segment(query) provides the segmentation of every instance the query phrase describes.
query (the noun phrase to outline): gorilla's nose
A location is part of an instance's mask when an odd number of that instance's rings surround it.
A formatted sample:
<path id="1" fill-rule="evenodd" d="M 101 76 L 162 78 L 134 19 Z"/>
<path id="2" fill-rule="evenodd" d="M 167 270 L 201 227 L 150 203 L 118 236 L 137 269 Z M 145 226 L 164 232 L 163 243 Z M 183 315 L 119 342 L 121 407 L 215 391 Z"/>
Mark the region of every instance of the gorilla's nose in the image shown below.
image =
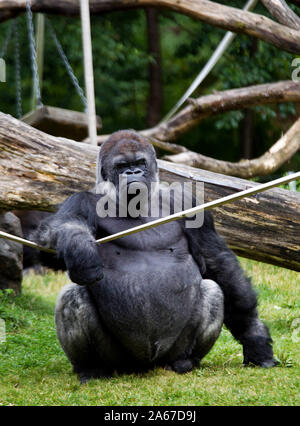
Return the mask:
<path id="1" fill-rule="evenodd" d="M 141 169 L 137 168 L 133 169 L 135 170 L 129 169 L 124 172 L 124 173 L 125 176 L 130 177 L 128 176 L 133 177 L 139 177 L 143 175 L 143 171 Z"/>

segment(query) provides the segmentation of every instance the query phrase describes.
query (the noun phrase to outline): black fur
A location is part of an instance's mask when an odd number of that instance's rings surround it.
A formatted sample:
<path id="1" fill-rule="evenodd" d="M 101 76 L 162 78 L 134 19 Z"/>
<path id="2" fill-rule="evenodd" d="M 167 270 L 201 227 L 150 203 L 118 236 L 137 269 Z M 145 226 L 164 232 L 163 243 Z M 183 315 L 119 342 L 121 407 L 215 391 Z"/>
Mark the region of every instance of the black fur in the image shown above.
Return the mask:
<path id="1" fill-rule="evenodd" d="M 58 337 L 63 348 L 83 383 L 91 377 L 110 376 L 114 370 L 121 372 L 142 371 L 155 365 L 165 366 L 179 373 L 190 371 L 212 347 L 220 332 L 223 322 L 244 347 L 244 362 L 265 366 L 274 365 L 270 336 L 267 329 L 259 320 L 256 308 L 257 300 L 249 279 L 245 277 L 236 258 L 215 231 L 212 215 L 206 212 L 203 226 L 198 229 L 186 229 L 182 222 L 174 222 L 98 246 L 94 240 L 142 223 L 148 219 L 125 217 L 99 219 L 96 213 L 96 205 L 101 196 L 90 191 L 71 195 L 63 204 L 57 213 L 43 222 L 36 233 L 36 239 L 39 243 L 56 248 L 59 256 L 65 262 L 72 284 L 63 289 L 56 306 L 56 321 Z M 148 184 L 158 180 L 156 161 L 153 148 L 134 131 L 122 131 L 113 135 L 101 149 L 97 182 L 108 180 L 117 184 L 118 173 L 124 173 L 121 166 L 114 163 L 118 155 L 126 162 L 126 168 Z M 143 167 L 137 164 L 136 159 L 143 153 Z"/>

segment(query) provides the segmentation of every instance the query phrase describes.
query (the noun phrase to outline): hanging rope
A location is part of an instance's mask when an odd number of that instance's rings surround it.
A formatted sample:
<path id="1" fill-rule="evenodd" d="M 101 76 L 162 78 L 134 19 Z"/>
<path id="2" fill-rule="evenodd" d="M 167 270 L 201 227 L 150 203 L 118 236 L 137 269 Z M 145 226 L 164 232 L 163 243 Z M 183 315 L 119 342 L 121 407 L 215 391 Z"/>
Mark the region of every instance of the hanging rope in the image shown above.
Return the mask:
<path id="1" fill-rule="evenodd" d="M 19 39 L 18 22 L 18 18 L 15 18 L 15 61 L 16 83 L 16 102 L 17 116 L 18 118 L 22 117 L 22 98 L 21 79 L 21 65 L 20 58 Z"/>
<path id="2" fill-rule="evenodd" d="M 43 106 L 42 102 L 41 97 L 39 82 L 38 70 L 36 52 L 33 21 L 31 7 L 31 1 L 27 0 L 26 5 L 27 24 L 28 28 L 29 38 L 30 50 L 31 58 L 31 62 L 33 78 L 33 84 L 37 107 L 41 107 Z"/>
<path id="3" fill-rule="evenodd" d="M 2 48 L 0 52 L 0 58 L 3 58 L 6 54 L 7 49 L 11 36 L 12 35 L 15 24 L 15 19 L 11 24 L 9 28 L 4 42 Z"/>
<path id="4" fill-rule="evenodd" d="M 78 80 L 74 73 L 74 72 L 60 43 L 57 37 L 54 29 L 51 22 L 47 16 L 46 19 L 46 24 L 50 30 L 50 34 L 55 44 L 61 58 L 69 75 L 74 86 L 82 102 L 85 111 L 87 108 L 87 100 L 82 89 L 79 84 Z"/>
<path id="5" fill-rule="evenodd" d="M 193 82 L 184 94 L 170 111 L 163 119 L 161 123 L 167 122 L 178 110 L 184 103 L 192 94 L 203 81 L 214 67 L 226 50 L 230 45 L 236 36 L 236 34 L 229 31 L 225 35 L 215 51 L 209 60 Z M 243 9 L 243 10 L 248 11 L 252 10 L 256 5 L 258 0 L 248 0 Z"/>

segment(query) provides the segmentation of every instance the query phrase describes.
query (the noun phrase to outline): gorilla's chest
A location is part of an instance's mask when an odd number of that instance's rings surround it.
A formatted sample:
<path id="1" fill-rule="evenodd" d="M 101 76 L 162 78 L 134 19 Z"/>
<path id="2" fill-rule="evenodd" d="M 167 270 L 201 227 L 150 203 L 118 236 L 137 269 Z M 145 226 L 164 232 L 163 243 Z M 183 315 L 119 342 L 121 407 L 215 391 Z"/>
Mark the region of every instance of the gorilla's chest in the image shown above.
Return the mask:
<path id="1" fill-rule="evenodd" d="M 163 353 L 173 344 L 192 314 L 200 287 L 201 277 L 199 270 L 193 258 L 189 252 L 188 245 L 180 224 L 173 222 L 104 244 L 98 248 L 104 265 L 104 279 L 91 289 L 97 299 L 99 310 L 106 324 L 123 343 L 129 349 L 135 348 L 135 353 L 140 353 L 140 359 L 150 359 L 153 353 Z M 133 223 L 113 221 L 109 220 L 102 225 L 102 233 L 99 237 L 138 225 L 134 220 Z"/>
<path id="2" fill-rule="evenodd" d="M 182 267 L 190 256 L 187 242 L 180 225 L 176 221 L 121 238 L 112 242 L 103 244 L 98 248 L 105 268 L 124 273 L 129 275 L 135 272 L 143 272 L 144 274 L 158 270 L 167 270 L 170 268 Z M 141 224 L 141 221 L 124 219 L 110 219 L 101 223 L 100 236 L 112 234 Z"/>

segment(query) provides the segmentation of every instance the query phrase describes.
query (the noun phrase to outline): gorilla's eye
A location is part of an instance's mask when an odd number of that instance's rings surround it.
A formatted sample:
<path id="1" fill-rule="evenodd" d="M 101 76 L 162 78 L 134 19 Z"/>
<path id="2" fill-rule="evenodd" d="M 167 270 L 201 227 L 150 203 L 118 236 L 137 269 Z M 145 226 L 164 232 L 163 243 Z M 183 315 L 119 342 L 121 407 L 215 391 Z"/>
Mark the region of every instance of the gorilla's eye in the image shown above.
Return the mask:
<path id="1" fill-rule="evenodd" d="M 136 165 L 141 166 L 146 166 L 146 161 L 143 157 L 142 159 L 140 159 L 136 161 Z"/>
<path id="2" fill-rule="evenodd" d="M 119 162 L 121 163 L 117 163 L 115 166 L 116 168 L 120 170 L 121 169 L 126 167 L 129 165 L 125 162 Z"/>

